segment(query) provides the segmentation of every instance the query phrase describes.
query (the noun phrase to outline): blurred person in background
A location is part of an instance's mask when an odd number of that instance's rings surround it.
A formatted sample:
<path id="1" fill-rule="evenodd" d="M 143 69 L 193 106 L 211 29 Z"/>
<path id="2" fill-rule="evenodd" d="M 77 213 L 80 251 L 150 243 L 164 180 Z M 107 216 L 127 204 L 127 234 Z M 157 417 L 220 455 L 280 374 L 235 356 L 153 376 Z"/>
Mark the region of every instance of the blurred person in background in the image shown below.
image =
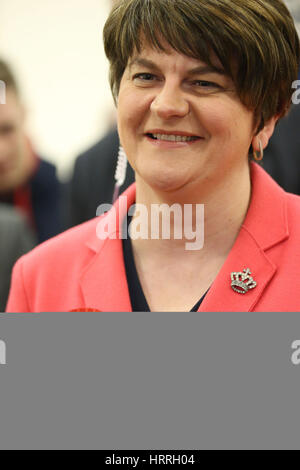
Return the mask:
<path id="1" fill-rule="evenodd" d="M 39 157 L 36 153 L 25 131 L 25 110 L 21 100 L 17 82 L 8 64 L 0 59 L 0 80 L 6 84 L 5 104 L 0 104 L 0 202 L 8 204 L 23 211 L 36 234 L 38 242 L 42 242 L 59 233 L 61 229 L 60 184 L 56 176 L 55 166 Z"/>
<path id="2" fill-rule="evenodd" d="M 92 147 L 76 158 L 72 177 L 69 187 L 69 198 L 68 225 L 71 227 L 82 223 L 95 217 L 98 206 L 103 203 L 112 203 L 114 188 L 114 176 L 116 168 L 119 146 L 119 138 L 117 129 L 112 129 L 98 142 Z M 133 168 L 128 165 L 124 184 L 120 188 L 121 193 L 130 186 L 135 180 Z"/>
<path id="3" fill-rule="evenodd" d="M 36 241 L 31 229 L 30 229 L 24 216 L 8 205 L 0 203 L 0 312 L 4 312 L 8 296 L 12 269 L 18 258 L 32 249 L 35 245 Z"/>
<path id="4" fill-rule="evenodd" d="M 68 199 L 67 222 L 69 227 L 80 224 L 95 217 L 98 206 L 103 203 L 109 203 L 112 201 L 114 189 L 114 176 L 117 162 L 119 146 L 119 138 L 116 125 L 108 131 L 106 135 L 75 159 L 73 174 L 69 184 L 68 193 Z M 130 186 L 135 180 L 134 172 L 131 166 L 128 165 L 124 183 L 121 187 L 119 192 L 122 192 Z M 121 0 L 110 0 L 111 7 L 113 7 Z"/>

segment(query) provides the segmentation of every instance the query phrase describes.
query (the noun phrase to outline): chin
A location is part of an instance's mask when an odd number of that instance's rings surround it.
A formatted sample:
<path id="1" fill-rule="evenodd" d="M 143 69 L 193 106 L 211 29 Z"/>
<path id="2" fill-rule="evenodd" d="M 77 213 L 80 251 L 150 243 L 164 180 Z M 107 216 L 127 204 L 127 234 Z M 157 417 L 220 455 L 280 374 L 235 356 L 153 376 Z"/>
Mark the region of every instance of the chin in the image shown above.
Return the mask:
<path id="1" fill-rule="evenodd" d="M 180 175 L 164 175 L 160 173 L 159 175 L 146 175 L 143 179 L 153 190 L 167 192 L 173 192 L 178 190 L 182 188 L 186 184 L 186 180 Z"/>

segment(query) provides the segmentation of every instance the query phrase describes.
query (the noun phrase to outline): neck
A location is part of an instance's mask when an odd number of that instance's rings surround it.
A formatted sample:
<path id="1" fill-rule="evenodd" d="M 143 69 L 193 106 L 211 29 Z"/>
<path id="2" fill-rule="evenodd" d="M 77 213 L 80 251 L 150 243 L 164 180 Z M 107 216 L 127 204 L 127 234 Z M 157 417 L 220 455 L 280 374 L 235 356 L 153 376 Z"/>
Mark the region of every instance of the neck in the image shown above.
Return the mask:
<path id="1" fill-rule="evenodd" d="M 136 203 L 143 206 L 143 213 L 148 215 L 148 230 L 146 239 L 133 240 L 134 251 L 174 255 L 174 249 L 179 255 L 190 251 L 192 256 L 196 256 L 202 258 L 207 256 L 222 257 L 227 256 L 234 243 L 246 215 L 249 205 L 251 189 L 250 170 L 248 162 L 234 172 L 230 171 L 220 179 L 219 183 L 210 183 L 206 181 L 202 185 L 197 181 L 175 191 L 169 192 L 164 192 L 151 187 L 137 175 L 136 179 L 137 183 Z M 170 235 L 167 240 L 163 238 L 162 224 L 160 224 L 159 236 L 153 239 L 153 220 L 158 221 L 157 217 L 153 217 L 156 205 L 160 206 L 164 204 L 169 208 L 175 203 L 177 218 L 172 212 L 170 217 L 165 219 L 170 228 Z M 141 219 L 141 213 L 136 211 L 132 221 L 138 223 Z M 182 237 L 176 237 L 176 233 L 180 233 L 181 228 Z M 194 232 L 194 241 L 190 238 Z M 154 227 L 155 234 L 158 228 Z"/>

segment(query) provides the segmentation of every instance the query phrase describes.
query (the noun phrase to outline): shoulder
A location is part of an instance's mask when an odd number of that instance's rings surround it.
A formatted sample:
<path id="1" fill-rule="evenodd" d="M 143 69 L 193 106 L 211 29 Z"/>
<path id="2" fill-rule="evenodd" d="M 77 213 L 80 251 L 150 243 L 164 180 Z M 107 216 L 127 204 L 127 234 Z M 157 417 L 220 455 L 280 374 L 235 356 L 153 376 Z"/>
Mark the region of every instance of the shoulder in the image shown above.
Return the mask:
<path id="1" fill-rule="evenodd" d="M 5 263 L 7 259 L 11 259 L 13 264 L 19 256 L 29 251 L 35 246 L 36 242 L 34 235 L 29 227 L 25 218 L 22 214 L 17 212 L 11 208 L 1 204 L 0 211 L 0 241 L 1 263 Z"/>
<path id="2" fill-rule="evenodd" d="M 94 219 L 73 228 L 43 243 L 17 261 L 13 269 L 10 295 L 7 307 L 8 311 L 22 312 L 27 311 L 53 311 L 58 303 L 61 310 L 68 309 L 67 305 L 72 305 L 73 300 L 80 303 L 80 280 L 95 257 L 97 246 L 102 242 L 97 239 L 96 230 L 98 219 Z"/>
<path id="3" fill-rule="evenodd" d="M 299 195 L 286 192 L 285 192 L 288 202 L 288 203 L 293 209 L 298 210 L 299 210 L 300 206 L 300 197 Z"/>
<path id="4" fill-rule="evenodd" d="M 41 266 L 41 264 L 47 265 L 47 270 L 54 272 L 65 270 L 69 272 L 79 267 L 83 268 L 86 263 L 97 253 L 101 250 L 106 241 L 111 238 L 115 239 L 114 235 L 119 229 L 119 220 L 125 217 L 127 210 L 135 202 L 135 185 L 133 184 L 127 189 L 113 206 L 109 206 L 110 210 L 88 221 L 74 227 L 48 240 L 37 247 L 21 259 L 22 263 L 35 268 Z"/>
<path id="5" fill-rule="evenodd" d="M 44 189 L 51 187 L 54 185 L 58 187 L 59 183 L 56 173 L 56 169 L 55 165 L 43 159 L 39 158 L 37 168 L 32 178 L 31 183 L 33 187 L 40 187 Z"/>
<path id="6" fill-rule="evenodd" d="M 287 212 L 289 220 L 292 225 L 298 227 L 300 230 L 300 196 L 293 194 L 289 193 L 285 193 L 287 202 Z"/>
<path id="7" fill-rule="evenodd" d="M 37 173 L 46 174 L 52 174 L 52 175 L 56 174 L 56 166 L 48 161 L 44 160 L 43 158 L 39 158 L 39 164 L 38 168 Z"/>
<path id="8" fill-rule="evenodd" d="M 25 217 L 10 206 L 6 204 L 0 204 L 0 233 L 5 231 L 6 232 L 10 232 L 15 235 L 18 230 L 25 230 L 27 227 Z"/>
<path id="9" fill-rule="evenodd" d="M 75 258 L 78 260 L 83 252 L 88 251 L 89 240 L 93 242 L 92 244 L 96 245 L 97 241 L 97 234 L 96 232 L 98 223 L 100 218 L 99 217 L 74 227 L 46 241 L 38 246 L 27 255 L 23 257 L 25 262 L 31 264 L 40 263 L 46 261 L 51 263 L 53 261 L 53 257 L 55 258 L 54 263 L 65 263 L 69 261 L 75 262 Z"/>
<path id="10" fill-rule="evenodd" d="M 281 225 L 286 224 L 287 229 L 286 231 L 287 237 L 285 245 L 286 245 L 287 249 L 289 248 L 293 254 L 294 262 L 296 257 L 298 257 L 298 261 L 299 263 L 300 247 L 299 243 L 300 237 L 300 196 L 285 192 L 283 193 L 284 205 L 284 218 L 282 221 L 279 216 L 277 221 L 274 222 L 274 226 L 277 222 L 277 226 Z"/>
<path id="11" fill-rule="evenodd" d="M 19 223 L 19 222 L 22 218 L 10 205 L 1 203 L 0 206 L 0 219 L 1 223 L 0 226 L 4 225 L 6 223 Z"/>
<path id="12" fill-rule="evenodd" d="M 92 260 L 96 252 L 103 242 L 97 238 L 97 227 L 100 217 L 99 217 L 80 225 L 72 228 L 39 245 L 31 251 L 19 259 L 15 267 L 15 272 L 21 272 L 28 285 L 56 285 L 56 282 L 67 282 L 71 279 L 79 279 L 81 275 Z"/>

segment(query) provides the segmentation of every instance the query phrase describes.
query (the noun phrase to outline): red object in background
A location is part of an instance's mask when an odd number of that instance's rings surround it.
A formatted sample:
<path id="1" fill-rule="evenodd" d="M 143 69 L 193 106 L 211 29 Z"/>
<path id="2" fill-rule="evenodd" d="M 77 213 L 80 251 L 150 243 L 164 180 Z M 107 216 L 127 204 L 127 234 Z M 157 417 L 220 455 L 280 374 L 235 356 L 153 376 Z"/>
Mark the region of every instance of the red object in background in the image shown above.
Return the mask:
<path id="1" fill-rule="evenodd" d="M 76 308 L 78 309 L 73 309 L 69 311 L 71 312 L 101 312 L 101 311 L 96 309 L 90 308 Z"/>
<path id="2" fill-rule="evenodd" d="M 31 190 L 29 185 L 26 185 L 14 191 L 13 197 L 13 201 L 14 207 L 21 211 L 27 218 L 29 222 L 33 229 L 35 229 L 35 224 L 33 210 L 32 205 Z"/>

